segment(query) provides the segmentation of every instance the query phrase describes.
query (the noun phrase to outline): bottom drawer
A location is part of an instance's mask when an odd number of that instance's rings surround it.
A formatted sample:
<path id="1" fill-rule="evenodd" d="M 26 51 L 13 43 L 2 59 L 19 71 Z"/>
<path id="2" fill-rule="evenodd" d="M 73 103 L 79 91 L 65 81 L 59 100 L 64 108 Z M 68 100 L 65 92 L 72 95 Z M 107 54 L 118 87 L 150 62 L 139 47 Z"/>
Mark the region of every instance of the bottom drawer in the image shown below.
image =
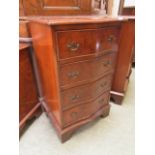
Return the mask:
<path id="1" fill-rule="evenodd" d="M 63 127 L 65 127 L 79 121 L 88 117 L 99 110 L 99 108 L 100 108 L 104 105 L 108 104 L 109 100 L 109 92 L 107 92 L 103 94 L 90 103 L 91 102 L 83 104 L 70 109 L 63 112 Z"/>

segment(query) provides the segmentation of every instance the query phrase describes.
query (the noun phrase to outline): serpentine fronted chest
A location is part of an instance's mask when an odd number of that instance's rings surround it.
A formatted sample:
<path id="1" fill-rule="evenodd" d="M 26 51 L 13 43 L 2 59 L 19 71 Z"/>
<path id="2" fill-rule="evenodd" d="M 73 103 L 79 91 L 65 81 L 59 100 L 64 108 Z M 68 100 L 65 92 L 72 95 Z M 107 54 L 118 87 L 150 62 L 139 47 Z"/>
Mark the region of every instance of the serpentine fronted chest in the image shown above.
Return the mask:
<path id="1" fill-rule="evenodd" d="M 110 93 L 114 70 L 116 56 L 118 49 L 120 27 L 123 20 L 115 18 L 95 16 L 64 16 L 66 17 L 58 16 L 46 17 L 31 18 L 29 24 L 33 40 L 33 44 L 40 73 L 43 93 L 42 104 L 53 124 L 62 142 L 68 140 L 74 131 L 81 126 L 101 116 L 104 117 L 108 115 L 110 108 L 109 101 Z"/>

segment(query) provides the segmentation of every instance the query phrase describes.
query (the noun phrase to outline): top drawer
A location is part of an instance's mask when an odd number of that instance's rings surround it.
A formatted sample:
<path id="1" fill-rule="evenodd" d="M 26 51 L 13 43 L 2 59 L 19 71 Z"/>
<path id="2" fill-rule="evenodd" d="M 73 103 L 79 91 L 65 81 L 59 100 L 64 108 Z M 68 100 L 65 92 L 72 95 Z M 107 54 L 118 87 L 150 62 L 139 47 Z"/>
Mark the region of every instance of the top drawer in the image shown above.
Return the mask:
<path id="1" fill-rule="evenodd" d="M 115 50 L 117 49 L 118 31 L 118 27 L 111 27 L 109 28 L 105 28 L 86 30 L 77 30 L 65 31 L 61 31 L 57 32 L 58 48 L 58 55 L 59 59 L 63 59 L 70 58 L 78 56 L 84 56 L 82 55 L 92 54 L 96 52 L 102 52 L 105 50 Z"/>

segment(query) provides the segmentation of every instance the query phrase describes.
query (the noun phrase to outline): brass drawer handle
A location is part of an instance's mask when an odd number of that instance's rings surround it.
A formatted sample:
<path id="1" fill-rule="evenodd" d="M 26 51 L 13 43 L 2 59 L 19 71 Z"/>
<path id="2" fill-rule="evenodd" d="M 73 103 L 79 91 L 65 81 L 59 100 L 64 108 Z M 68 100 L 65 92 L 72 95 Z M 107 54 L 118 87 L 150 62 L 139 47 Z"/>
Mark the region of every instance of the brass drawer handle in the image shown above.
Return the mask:
<path id="1" fill-rule="evenodd" d="M 74 101 L 78 100 L 80 97 L 79 95 L 73 95 L 72 97 L 71 95 L 71 100 Z"/>
<path id="2" fill-rule="evenodd" d="M 69 73 L 68 72 L 68 77 L 73 78 L 77 78 L 79 75 L 79 71 L 74 71 Z"/>
<path id="3" fill-rule="evenodd" d="M 98 101 L 99 104 L 103 104 L 104 100 L 105 99 L 100 99 L 102 100 Z"/>
<path id="4" fill-rule="evenodd" d="M 112 64 L 112 62 L 110 61 L 105 61 L 107 62 L 103 62 L 103 65 L 106 67 Z"/>
<path id="5" fill-rule="evenodd" d="M 77 112 L 72 112 L 71 115 L 72 118 L 75 119 L 77 118 L 78 114 Z"/>
<path id="6" fill-rule="evenodd" d="M 107 84 L 107 82 L 105 82 L 100 85 L 102 88 L 106 86 Z"/>
<path id="7" fill-rule="evenodd" d="M 112 43 L 115 39 L 116 37 L 114 35 L 110 35 L 108 38 L 108 42 Z"/>
<path id="8" fill-rule="evenodd" d="M 74 42 L 70 42 L 72 43 L 68 43 L 67 46 L 68 47 L 70 51 L 77 51 L 79 49 L 80 45 L 81 44 Z"/>

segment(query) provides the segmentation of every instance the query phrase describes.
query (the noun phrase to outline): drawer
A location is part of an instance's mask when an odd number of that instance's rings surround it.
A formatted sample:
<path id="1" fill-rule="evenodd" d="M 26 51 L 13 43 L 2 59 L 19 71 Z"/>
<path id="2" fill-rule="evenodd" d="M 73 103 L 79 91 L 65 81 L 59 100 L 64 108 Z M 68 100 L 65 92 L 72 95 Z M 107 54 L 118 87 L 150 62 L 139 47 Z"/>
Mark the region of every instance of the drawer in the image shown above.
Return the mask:
<path id="1" fill-rule="evenodd" d="M 63 112 L 63 126 L 65 127 L 79 121 L 88 117 L 96 112 L 102 107 L 107 104 L 108 104 L 109 100 L 109 92 L 106 92 L 106 93 L 97 98 L 96 100 L 91 103 L 86 103 L 82 105 L 72 108 Z"/>
<path id="2" fill-rule="evenodd" d="M 106 76 L 105 76 L 98 80 L 91 83 L 86 84 L 76 87 L 71 88 L 63 91 L 61 93 L 62 104 L 62 108 L 65 109 L 69 108 L 82 103 L 87 101 L 88 103 L 91 99 L 92 100 L 98 96 L 111 89 L 112 76 L 111 74 Z"/>
<path id="3" fill-rule="evenodd" d="M 57 32 L 58 50 L 58 55 L 59 59 L 63 59 L 70 58 L 78 56 L 84 56 L 82 55 L 92 54 L 96 52 L 102 52 L 105 50 L 116 50 L 117 46 L 118 38 L 118 28 L 116 27 L 112 27 L 110 28 L 95 29 L 89 30 L 81 30 L 63 31 Z"/>
<path id="4" fill-rule="evenodd" d="M 112 54 L 108 54 L 101 57 L 95 58 L 90 60 L 73 63 L 62 65 L 60 65 L 60 85 L 65 87 L 65 85 L 69 85 L 74 84 L 77 82 L 79 83 L 88 82 L 88 80 L 92 80 L 107 74 L 113 71 L 115 62 L 115 55 L 114 53 Z"/>

